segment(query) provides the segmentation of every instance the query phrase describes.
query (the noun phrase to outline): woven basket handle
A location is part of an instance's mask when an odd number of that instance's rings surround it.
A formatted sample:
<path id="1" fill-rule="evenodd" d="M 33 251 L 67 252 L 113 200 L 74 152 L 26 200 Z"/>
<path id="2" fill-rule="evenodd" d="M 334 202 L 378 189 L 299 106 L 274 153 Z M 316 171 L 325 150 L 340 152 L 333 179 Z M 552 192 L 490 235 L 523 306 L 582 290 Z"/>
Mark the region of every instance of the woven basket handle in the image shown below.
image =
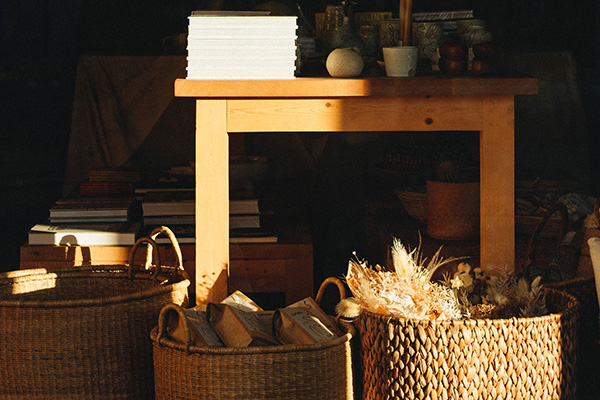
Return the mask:
<path id="1" fill-rule="evenodd" d="M 337 287 L 339 291 L 340 299 L 341 300 L 346 298 L 346 292 L 345 287 L 342 281 L 338 278 L 332 277 L 328 277 L 330 278 L 325 279 L 321 285 L 317 293 L 315 300 L 318 305 L 321 306 L 321 302 L 325 291 L 329 285 L 333 284 Z"/>
<path id="2" fill-rule="evenodd" d="M 157 245 L 154 239 L 147 237 L 140 237 L 135 243 L 132 248 L 130 253 L 129 260 L 128 276 L 131 281 L 133 278 L 133 272 L 134 258 L 137 251 L 142 244 L 145 243 L 148 245 L 148 252 L 155 254 L 156 260 L 156 269 L 152 276 L 153 278 L 157 277 L 161 270 L 161 261 L 160 256 Z M 146 262 L 145 270 L 149 268 L 148 262 Z"/>
<path id="3" fill-rule="evenodd" d="M 161 226 L 154 229 L 151 233 L 149 237 L 154 240 L 156 240 L 157 236 L 162 233 L 166 234 L 171 242 L 177 257 L 177 268 L 183 270 L 182 254 L 179 243 L 174 234 L 167 226 Z M 152 250 L 148 247 L 147 251 L 146 266 L 147 270 L 152 264 Z"/>
<path id="4" fill-rule="evenodd" d="M 527 264 L 525 268 L 536 264 L 535 253 L 538 237 L 539 237 L 544 226 L 553 214 L 557 212 L 559 213 L 562 221 L 561 230 L 558 237 L 557 247 L 559 246 L 568 230 L 569 226 L 568 211 L 566 205 L 561 202 L 555 202 L 548 210 L 536 227 L 529 242 Z"/>
<path id="5" fill-rule="evenodd" d="M 338 288 L 340 300 L 346 299 L 346 291 L 344 283 L 338 278 L 334 277 L 329 277 L 324 280 L 319 289 L 316 296 L 315 300 L 318 305 L 321 306 L 322 299 L 325 291 L 329 285 L 334 285 Z M 351 322 L 341 319 L 339 315 L 333 318 L 335 322 L 340 326 L 341 326 L 354 337 L 356 334 L 356 330 L 354 326 Z"/>
<path id="6" fill-rule="evenodd" d="M 182 307 L 174 303 L 170 303 L 163 306 L 159 314 L 158 323 L 158 329 L 157 342 L 160 343 L 162 337 L 168 337 L 167 331 L 169 318 L 170 314 L 174 312 L 178 314 L 178 317 L 184 332 L 186 340 L 186 348 L 189 352 L 189 347 L 192 343 L 192 336 L 189 324 L 185 315 Z"/>

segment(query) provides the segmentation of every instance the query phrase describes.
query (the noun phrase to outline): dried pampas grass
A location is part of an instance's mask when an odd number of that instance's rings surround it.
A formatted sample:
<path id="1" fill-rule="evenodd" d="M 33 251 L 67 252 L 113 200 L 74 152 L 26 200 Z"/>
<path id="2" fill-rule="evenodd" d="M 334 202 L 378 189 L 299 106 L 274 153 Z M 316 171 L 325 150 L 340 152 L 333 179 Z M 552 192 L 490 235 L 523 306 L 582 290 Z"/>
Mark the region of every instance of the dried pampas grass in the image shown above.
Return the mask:
<path id="1" fill-rule="evenodd" d="M 395 237 L 392 248 L 393 271 L 389 271 L 378 265 L 370 266 L 366 261 L 355 258 L 349 261 L 347 274 L 345 280 L 354 297 L 346 299 L 338 304 L 336 311 L 339 315 L 349 318 L 355 318 L 364 309 L 379 314 L 412 319 L 427 320 L 528 317 L 543 315 L 547 313 L 545 297 L 538 277 L 530 283 L 524 278 L 516 279 L 512 273 L 502 270 L 500 275 L 485 277 L 481 268 L 472 268 L 468 263 L 460 262 L 452 278 L 446 274 L 441 282 L 432 281 L 433 274 L 440 266 L 460 259 L 456 258 L 443 259 L 440 255 L 441 247 L 428 262 L 421 257 L 420 248 L 409 250 Z"/>
<path id="2" fill-rule="evenodd" d="M 392 252 L 394 271 L 387 271 L 378 265 L 371 267 L 365 260 L 351 259 L 348 266 L 346 281 L 353 295 L 360 303 L 363 308 L 375 313 L 397 317 L 432 320 L 437 319 L 461 319 L 461 310 L 457 299 L 451 289 L 439 283 L 430 281 L 434 273 L 440 266 L 457 259 L 453 258 L 443 260 L 440 256 L 440 248 L 428 263 L 421 257 L 420 248 L 409 250 L 398 239 L 394 238 Z"/>

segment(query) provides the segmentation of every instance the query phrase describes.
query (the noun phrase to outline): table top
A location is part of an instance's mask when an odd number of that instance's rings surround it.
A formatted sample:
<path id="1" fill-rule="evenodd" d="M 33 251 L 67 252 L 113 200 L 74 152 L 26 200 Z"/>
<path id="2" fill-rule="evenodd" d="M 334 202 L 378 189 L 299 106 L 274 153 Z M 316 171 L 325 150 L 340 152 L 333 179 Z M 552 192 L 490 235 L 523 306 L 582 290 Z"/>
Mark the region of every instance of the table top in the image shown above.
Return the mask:
<path id="1" fill-rule="evenodd" d="M 286 80 L 203 80 L 175 79 L 175 97 L 216 98 L 319 98 L 352 97 L 396 97 L 459 96 L 499 96 L 530 95 L 538 93 L 538 79 L 529 77 L 477 77 L 473 76 L 457 77 L 439 75 L 405 78 L 390 78 L 386 77 L 370 78 L 355 78 L 345 79 L 326 77 L 318 77 L 298 78 Z"/>

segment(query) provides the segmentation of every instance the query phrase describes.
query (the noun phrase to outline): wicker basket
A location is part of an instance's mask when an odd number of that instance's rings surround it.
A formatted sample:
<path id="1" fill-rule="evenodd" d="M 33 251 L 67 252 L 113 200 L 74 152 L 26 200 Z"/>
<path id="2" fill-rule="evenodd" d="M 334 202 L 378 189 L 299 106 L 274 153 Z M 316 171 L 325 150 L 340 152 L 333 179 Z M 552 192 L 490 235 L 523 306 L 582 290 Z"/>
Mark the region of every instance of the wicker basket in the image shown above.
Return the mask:
<path id="1" fill-rule="evenodd" d="M 189 280 L 183 269 L 161 267 L 156 244 L 152 237 L 137 240 L 132 249 L 128 266 L 121 265 L 82 267 L 60 270 L 30 269 L 0 274 L 0 378 L 0 398 L 23 399 L 154 399 L 152 348 L 148 336 L 163 306 L 169 303 L 187 304 Z M 157 264 L 146 270 L 133 269 L 134 252 L 144 243 L 152 244 Z M 152 233 L 155 237 L 163 230 Z M 176 252 L 180 248 L 175 240 Z M 147 263 L 153 263 L 150 256 Z"/>
<path id="2" fill-rule="evenodd" d="M 544 286 L 564 291 L 576 297 L 580 302 L 580 312 L 583 325 L 598 318 L 598 304 L 593 270 L 582 270 L 579 265 L 581 249 L 577 243 L 578 252 L 572 249 L 572 255 L 563 251 L 562 263 L 558 272 L 562 274 L 566 271 L 576 271 L 573 277 L 553 282 L 544 282 Z M 557 226 L 552 228 L 553 235 L 558 239 L 554 253 L 559 250 L 559 246 L 569 229 L 568 211 L 564 203 L 556 202 L 542 218 L 536 227 L 532 235 L 528 246 L 527 261 L 523 268 L 526 274 L 533 275 L 537 272 L 543 272 L 550 267 L 548 257 L 538 257 L 542 252 L 538 243 L 542 235 L 543 230 L 548 228 L 548 224 L 554 214 L 558 212 L 561 223 Z M 583 232 L 577 232 L 579 239 L 583 242 Z"/>
<path id="3" fill-rule="evenodd" d="M 396 194 L 405 210 L 408 214 L 422 224 L 426 224 L 427 220 L 427 192 L 414 192 L 401 190 L 397 190 Z"/>
<path id="4" fill-rule="evenodd" d="M 217 399 L 221 400 L 254 399 L 258 400 L 321 399 L 333 400 L 340 399 L 349 400 L 353 399 L 353 378 L 351 360 L 351 333 L 327 342 L 310 345 L 261 346 L 244 348 L 220 347 L 199 347 L 174 341 L 166 333 L 169 314 L 173 312 L 181 313 L 181 307 L 174 305 L 167 305 L 162 310 L 156 327 L 150 332 L 154 348 L 156 400 L 193 399 Z M 321 287 L 320 292 L 332 278 L 328 278 Z M 180 320 L 185 323 L 185 317 L 180 313 Z M 184 330 L 189 331 L 189 327 L 184 326 Z M 320 295 L 316 297 L 319 304 Z"/>
<path id="5" fill-rule="evenodd" d="M 566 399 L 575 399 L 576 385 L 576 362 L 578 301 L 571 295 L 551 289 L 545 289 L 550 314 L 538 317 L 525 318 L 435 321 L 426 321 L 395 318 L 364 311 L 355 321 L 359 339 L 365 399 Z"/>

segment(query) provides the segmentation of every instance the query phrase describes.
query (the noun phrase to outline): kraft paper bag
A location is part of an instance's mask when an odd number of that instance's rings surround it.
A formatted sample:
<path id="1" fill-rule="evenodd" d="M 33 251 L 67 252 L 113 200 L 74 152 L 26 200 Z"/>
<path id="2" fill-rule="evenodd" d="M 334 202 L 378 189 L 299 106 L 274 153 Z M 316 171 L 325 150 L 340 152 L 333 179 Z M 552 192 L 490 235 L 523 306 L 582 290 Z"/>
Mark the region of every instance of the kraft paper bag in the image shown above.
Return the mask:
<path id="1" fill-rule="evenodd" d="M 276 310 L 273 316 L 273 325 L 276 337 L 281 342 L 285 344 L 312 344 L 332 340 L 338 337 L 332 332 L 316 317 L 305 308 L 301 307 L 287 307 L 285 308 Z"/>
<path id="2" fill-rule="evenodd" d="M 210 325 L 204 311 L 199 307 L 195 307 L 190 309 L 182 309 L 183 313 L 188 323 L 191 336 L 191 344 L 195 346 L 225 346 L 219 338 Z M 183 327 L 183 323 L 180 319 L 179 314 L 173 312 L 169 317 L 168 334 L 175 340 L 185 344 L 188 340 Z"/>
<path id="3" fill-rule="evenodd" d="M 273 334 L 272 327 L 272 323 L 273 311 L 266 311 L 248 312 L 227 304 L 221 304 L 209 303 L 207 306 L 207 314 L 210 325 L 227 347 L 268 346 L 280 344 Z"/>

